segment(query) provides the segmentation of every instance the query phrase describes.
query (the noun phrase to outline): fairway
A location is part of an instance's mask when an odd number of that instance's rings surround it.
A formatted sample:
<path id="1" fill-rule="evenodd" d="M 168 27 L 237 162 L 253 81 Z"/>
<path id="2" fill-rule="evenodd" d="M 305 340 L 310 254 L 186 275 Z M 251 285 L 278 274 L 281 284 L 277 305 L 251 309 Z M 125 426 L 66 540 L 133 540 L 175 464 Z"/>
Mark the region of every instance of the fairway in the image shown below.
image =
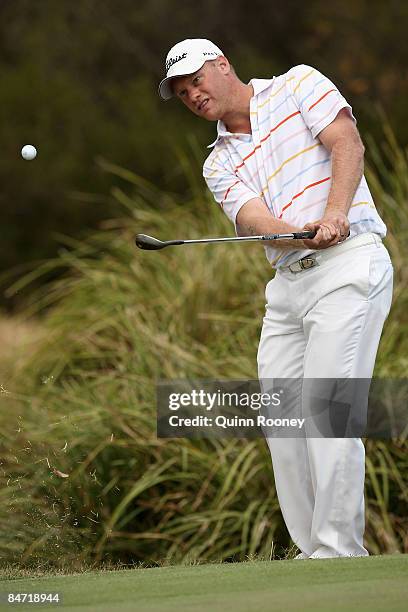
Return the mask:
<path id="1" fill-rule="evenodd" d="M 211 611 L 236 612 L 282 610 L 288 611 L 307 610 L 342 610 L 347 609 L 372 612 L 405 610 L 408 597 L 408 555 L 390 555 L 365 558 L 294 561 L 253 562 L 230 564 L 213 564 L 183 567 L 178 566 L 54 576 L 32 579 L 7 580 L 2 582 L 0 590 L 3 594 L 9 592 L 59 592 L 62 597 L 62 604 L 40 606 L 49 610 L 102 611 L 131 610 L 141 612 Z M 33 606 L 3 604 L 1 609 L 30 610 Z"/>

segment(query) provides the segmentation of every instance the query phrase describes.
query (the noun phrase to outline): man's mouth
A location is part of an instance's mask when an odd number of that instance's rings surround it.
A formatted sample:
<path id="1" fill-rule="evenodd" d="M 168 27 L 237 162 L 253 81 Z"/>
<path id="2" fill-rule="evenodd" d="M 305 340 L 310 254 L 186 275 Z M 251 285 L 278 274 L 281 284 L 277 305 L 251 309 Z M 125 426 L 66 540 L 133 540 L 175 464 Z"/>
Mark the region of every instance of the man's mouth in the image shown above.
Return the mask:
<path id="1" fill-rule="evenodd" d="M 206 97 L 198 106 L 198 110 L 200 111 L 204 110 L 208 103 L 209 99 L 207 98 Z"/>

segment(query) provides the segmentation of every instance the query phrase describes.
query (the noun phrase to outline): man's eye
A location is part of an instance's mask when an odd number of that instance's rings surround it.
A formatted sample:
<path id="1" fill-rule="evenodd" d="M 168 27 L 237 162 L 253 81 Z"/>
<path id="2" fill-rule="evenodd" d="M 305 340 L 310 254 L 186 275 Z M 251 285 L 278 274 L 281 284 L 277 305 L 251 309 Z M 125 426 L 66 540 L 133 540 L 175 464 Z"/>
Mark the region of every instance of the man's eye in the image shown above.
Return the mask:
<path id="1" fill-rule="evenodd" d="M 201 77 L 200 76 L 196 76 L 193 81 L 194 84 L 196 84 L 200 81 Z"/>

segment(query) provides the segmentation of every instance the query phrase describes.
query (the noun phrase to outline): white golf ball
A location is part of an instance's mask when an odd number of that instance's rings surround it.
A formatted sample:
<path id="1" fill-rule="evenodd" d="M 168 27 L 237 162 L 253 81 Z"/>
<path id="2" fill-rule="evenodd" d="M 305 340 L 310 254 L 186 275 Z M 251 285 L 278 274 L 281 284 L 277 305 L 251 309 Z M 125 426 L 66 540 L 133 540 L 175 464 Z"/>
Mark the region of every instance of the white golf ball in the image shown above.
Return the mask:
<path id="1" fill-rule="evenodd" d="M 36 157 L 37 153 L 37 152 L 36 148 L 32 145 L 26 145 L 22 147 L 21 153 L 22 157 L 26 160 L 32 160 Z"/>

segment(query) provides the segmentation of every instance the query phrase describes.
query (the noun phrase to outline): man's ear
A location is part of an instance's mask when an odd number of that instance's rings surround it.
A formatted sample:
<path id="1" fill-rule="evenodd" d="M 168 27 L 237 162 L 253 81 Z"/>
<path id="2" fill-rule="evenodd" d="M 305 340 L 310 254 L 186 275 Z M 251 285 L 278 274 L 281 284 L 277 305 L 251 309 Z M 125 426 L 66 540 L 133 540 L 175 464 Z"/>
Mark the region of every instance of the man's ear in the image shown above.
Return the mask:
<path id="1" fill-rule="evenodd" d="M 217 66 L 221 71 L 224 74 L 228 74 L 230 71 L 230 64 L 228 60 L 225 56 L 219 56 L 216 61 L 217 62 Z"/>

